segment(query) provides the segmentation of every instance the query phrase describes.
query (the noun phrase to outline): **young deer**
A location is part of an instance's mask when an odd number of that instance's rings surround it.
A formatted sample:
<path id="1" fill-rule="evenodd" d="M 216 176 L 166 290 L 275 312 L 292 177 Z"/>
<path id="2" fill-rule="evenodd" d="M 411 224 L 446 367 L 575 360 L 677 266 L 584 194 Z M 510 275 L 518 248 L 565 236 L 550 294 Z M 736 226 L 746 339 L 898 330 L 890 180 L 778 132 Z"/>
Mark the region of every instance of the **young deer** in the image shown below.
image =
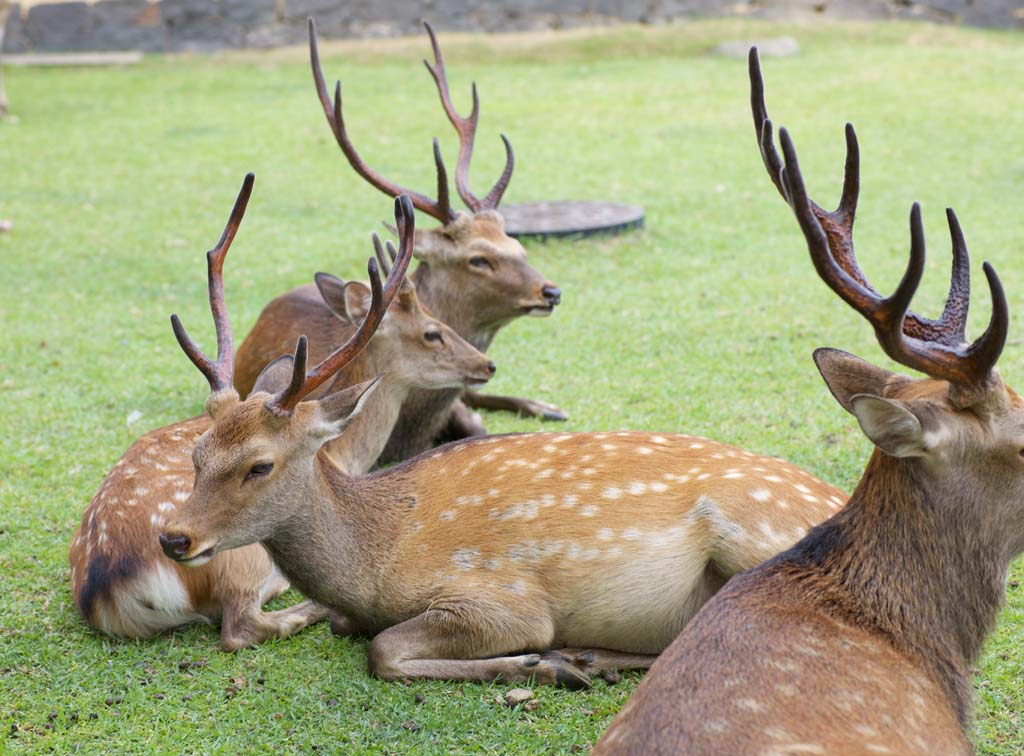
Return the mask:
<path id="1" fill-rule="evenodd" d="M 350 141 L 342 114 L 340 82 L 336 85 L 334 103 L 329 95 L 320 63 L 314 23 L 310 21 L 310 55 L 315 82 L 330 128 L 352 168 L 371 185 L 392 197 L 405 192 L 416 208 L 442 222 L 442 228 L 417 230 L 415 254 L 420 263 L 412 277 L 421 300 L 432 313 L 483 352 L 501 328 L 522 315 L 547 316 L 560 301 L 561 290 L 528 264 L 522 244 L 505 234 L 503 219 L 496 210 L 512 173 L 514 160 L 510 142 L 503 136 L 508 156 L 504 172 L 486 196 L 480 199 L 469 189 L 468 172 L 479 114 L 475 84 L 473 90 L 473 110 L 468 118 L 459 117 L 451 102 L 442 55 L 432 29 L 426 25 L 436 59 L 434 65 L 426 64 L 438 88 L 444 110 L 459 134 L 460 142 L 455 188 L 472 213 L 457 212 L 450 204 L 447 174 L 435 139 L 434 152 L 438 181 L 438 200 L 405 189 L 379 175 L 363 161 Z M 455 388 L 437 391 L 416 390 L 410 394 L 381 459 L 382 463 L 399 461 L 431 448 L 442 434 L 453 439 L 482 434 L 486 431 L 458 400 L 461 395 L 474 408 L 508 409 L 526 416 L 566 419 L 559 408 L 537 400 L 490 396 Z M 310 298 L 308 290 L 296 289 L 269 303 L 240 349 L 236 368 L 236 384 L 242 397 L 247 395 L 267 356 L 290 351 L 300 333 L 308 335 L 311 343 L 329 349 L 338 337 L 330 329 L 317 326 L 331 321 L 325 314 L 311 315 L 308 321 L 295 316 L 294 302 Z"/>
<path id="2" fill-rule="evenodd" d="M 278 612 L 262 613 L 262 604 L 288 587 L 288 581 L 275 569 L 264 548 L 256 545 L 220 554 L 198 569 L 190 570 L 165 559 L 156 538 L 168 513 L 186 500 L 195 480 L 190 456 L 198 438 L 211 427 L 206 415 L 150 432 L 134 443 L 117 463 L 85 511 L 70 550 L 74 598 L 84 618 L 94 628 L 121 637 L 147 637 L 181 624 L 222 618 L 221 646 L 231 650 L 290 634 L 325 616 L 326 610 L 308 601 Z M 324 447 L 338 466 L 355 474 L 367 471 L 378 456 L 410 387 L 442 387 L 486 380 L 493 367 L 486 357 L 420 308 L 412 288 L 402 283 L 368 346 L 335 379 L 335 384 L 350 385 L 382 375 L 376 390 L 346 433 Z M 361 283 L 344 283 L 324 273 L 316 277 L 325 298 L 354 331 L 374 307 L 370 289 Z M 211 254 L 211 287 L 220 278 L 220 267 L 239 225 L 253 182 L 247 179 L 221 242 Z M 407 254 L 396 263 L 403 271 L 411 259 L 411 225 L 405 233 Z M 374 239 L 378 260 L 387 273 L 388 267 L 378 240 Z"/>
<path id="3" fill-rule="evenodd" d="M 231 336 L 220 288 L 210 288 L 220 356 L 215 366 L 182 335 L 186 353 L 210 380 L 212 425 L 195 446 L 196 483 L 188 500 L 168 517 L 160 538 L 166 554 L 182 564 L 193 565 L 259 541 L 283 572 L 304 594 L 338 612 L 337 628 L 375 635 L 368 652 L 371 671 L 382 678 L 506 679 L 586 687 L 589 673 L 612 667 L 648 665 L 706 600 L 732 576 L 785 548 L 842 505 L 845 494 L 789 464 L 695 437 L 636 432 L 520 434 L 462 441 L 369 476 L 351 476 L 336 467 L 321 446 L 340 433 L 362 406 L 361 385 L 318 399 L 302 401 L 322 382 L 305 374 L 306 340 L 301 337 L 293 361 L 283 358 L 268 368 L 244 401 L 231 386 Z"/>
<path id="4" fill-rule="evenodd" d="M 762 155 L 771 178 L 796 215 L 818 273 L 835 292 L 870 322 L 886 355 L 931 377 L 922 381 L 886 371 L 837 349 L 818 349 L 814 359 L 831 392 L 877 447 L 848 505 L 789 550 L 729 583 L 704 609 L 660 659 L 595 749 L 594 754 L 743 753 L 971 753 L 965 732 L 970 708 L 970 669 L 1002 603 L 1009 562 L 1024 549 L 1024 404 L 993 370 L 1007 335 L 1008 308 L 1001 284 L 989 264 L 984 265 L 994 311 L 985 334 L 969 346 L 964 334 L 969 300 L 969 257 L 955 214 L 947 211 L 953 246 L 953 272 L 948 300 L 940 320 L 925 319 L 907 309 L 924 271 L 925 242 L 919 207 L 912 208 L 910 264 L 896 291 L 885 299 L 868 283 L 855 258 L 852 235 L 859 188 L 859 153 L 853 126 L 847 125 L 846 177 L 838 210 L 828 213 L 808 198 L 790 136 L 780 129 L 784 162 L 774 148 L 756 51 L 750 51 L 753 114 Z"/>

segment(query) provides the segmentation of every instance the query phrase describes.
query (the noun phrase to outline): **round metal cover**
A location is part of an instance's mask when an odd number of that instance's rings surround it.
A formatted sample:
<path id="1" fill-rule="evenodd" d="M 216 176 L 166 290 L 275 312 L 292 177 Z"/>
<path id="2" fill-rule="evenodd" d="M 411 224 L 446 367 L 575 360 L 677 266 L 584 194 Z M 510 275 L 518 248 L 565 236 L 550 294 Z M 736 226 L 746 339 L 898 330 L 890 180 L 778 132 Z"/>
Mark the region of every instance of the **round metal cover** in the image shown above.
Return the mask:
<path id="1" fill-rule="evenodd" d="M 505 219 L 506 233 L 517 238 L 539 238 L 575 236 L 584 237 L 599 234 L 616 234 L 644 226 L 644 211 L 640 207 L 614 203 L 594 201 L 543 201 L 504 205 L 498 209 Z"/>

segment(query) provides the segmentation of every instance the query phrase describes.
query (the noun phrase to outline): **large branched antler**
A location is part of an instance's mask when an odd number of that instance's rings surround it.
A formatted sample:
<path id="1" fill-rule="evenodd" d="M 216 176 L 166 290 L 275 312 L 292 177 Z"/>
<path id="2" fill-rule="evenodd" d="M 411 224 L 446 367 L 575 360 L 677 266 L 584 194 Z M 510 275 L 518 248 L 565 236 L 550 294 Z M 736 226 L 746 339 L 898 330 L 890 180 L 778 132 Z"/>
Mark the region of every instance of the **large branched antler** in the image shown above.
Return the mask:
<path id="1" fill-rule="evenodd" d="M 369 258 L 368 267 L 372 297 L 367 315 L 349 340 L 329 355 L 307 373 L 307 341 L 305 336 L 300 337 L 294 354 L 292 377 L 289 386 L 266 401 L 265 407 L 276 416 L 290 416 L 301 399 L 318 388 L 357 356 L 369 342 L 382 321 L 391 302 L 402 287 L 406 271 L 412 258 L 415 227 L 413 204 L 406 194 L 395 199 L 395 216 L 399 239 L 399 250 L 384 284 L 381 284 L 378 261 L 374 258 Z"/>
<path id="2" fill-rule="evenodd" d="M 320 62 L 315 23 L 311 17 L 308 22 L 311 66 L 315 84 L 325 115 L 338 144 L 353 169 L 370 184 L 389 196 L 408 195 L 414 207 L 446 224 L 455 219 L 456 215 L 450 204 L 447 174 L 436 138 L 433 144 L 434 157 L 437 175 L 437 189 L 438 199 L 434 200 L 425 195 L 405 188 L 385 178 L 368 166 L 355 149 L 347 133 L 342 110 L 341 82 L 336 83 L 333 101 L 328 92 Z"/>
<path id="3" fill-rule="evenodd" d="M 468 207 L 475 212 L 486 209 L 494 209 L 498 206 L 510 180 L 514 167 L 514 153 L 509 140 L 504 134 L 500 135 L 506 149 L 506 163 L 502 173 L 487 195 L 481 200 L 473 194 L 469 187 L 468 175 L 479 116 L 479 101 L 475 81 L 472 85 L 472 108 L 469 117 L 461 117 L 452 105 L 443 57 L 435 34 L 429 22 L 423 21 L 430 39 L 435 61 L 433 65 L 424 59 L 424 64 L 435 81 L 445 113 L 458 134 L 460 144 L 456 170 L 456 188 L 459 195 Z"/>
<path id="4" fill-rule="evenodd" d="M 749 60 L 752 108 L 761 156 L 775 186 L 793 210 L 806 239 L 811 258 L 819 275 L 837 294 L 871 323 L 881 347 L 892 359 L 935 378 L 947 380 L 956 388 L 954 399 L 965 404 L 979 398 L 1005 343 L 1008 326 L 1008 307 L 1002 286 L 992 266 L 983 264 L 993 303 L 993 313 L 984 335 L 968 345 L 965 334 L 970 291 L 968 251 L 954 211 L 946 210 L 952 241 L 953 260 L 950 289 L 940 320 L 925 319 L 908 309 L 923 275 L 925 256 L 924 230 L 918 203 L 913 204 L 910 217 L 911 248 L 908 267 L 894 294 L 883 298 L 868 282 L 857 262 L 853 242 L 853 227 L 859 190 L 859 149 L 852 124 L 846 127 L 847 155 L 843 194 L 838 208 L 831 213 L 820 208 L 807 194 L 793 142 L 785 128 L 778 131 L 783 153 L 781 158 L 775 148 L 764 99 L 764 87 L 756 48 L 751 49 Z"/>
<path id="5" fill-rule="evenodd" d="M 224 230 L 216 246 L 207 252 L 209 300 L 217 337 L 217 361 L 210 360 L 187 334 L 177 314 L 171 316 L 172 328 L 179 344 L 189 358 L 207 379 L 212 393 L 232 389 L 234 353 L 232 332 L 224 299 L 223 272 L 223 263 L 244 216 L 254 183 L 254 173 L 248 173 L 244 180 Z"/>

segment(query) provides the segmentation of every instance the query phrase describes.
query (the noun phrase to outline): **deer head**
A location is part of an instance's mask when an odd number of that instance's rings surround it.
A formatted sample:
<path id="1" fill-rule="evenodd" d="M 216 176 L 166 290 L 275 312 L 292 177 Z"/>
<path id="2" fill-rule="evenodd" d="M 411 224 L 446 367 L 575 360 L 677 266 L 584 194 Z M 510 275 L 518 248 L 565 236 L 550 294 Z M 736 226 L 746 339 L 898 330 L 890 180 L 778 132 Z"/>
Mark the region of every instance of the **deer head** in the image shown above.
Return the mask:
<path id="1" fill-rule="evenodd" d="M 996 271 L 987 263 L 983 265 L 994 309 L 985 332 L 972 343 L 964 336 L 970 295 L 970 264 L 964 236 L 954 211 L 946 210 L 952 245 L 952 278 L 944 310 L 937 321 L 922 317 L 908 308 L 924 272 L 925 240 L 920 208 L 915 202 L 910 213 L 910 261 L 901 282 L 890 296 L 882 297 L 865 278 L 854 253 L 853 228 L 860 186 L 858 141 L 852 124 L 846 125 L 846 172 L 841 199 L 836 211 L 826 211 L 808 197 L 792 139 L 784 128 L 779 131 L 782 155 L 776 150 L 764 101 L 764 88 L 756 51 L 750 51 L 751 102 L 761 155 L 774 184 L 792 209 L 804 235 L 815 269 L 831 289 L 869 321 L 883 350 L 892 359 L 929 377 L 920 380 L 881 369 L 840 350 L 820 349 L 814 359 L 834 398 L 853 415 L 878 450 L 852 500 L 866 501 L 895 517 L 933 518 L 939 528 L 920 547 L 946 564 L 961 564 L 973 598 L 963 601 L 942 632 L 949 633 L 948 644 L 962 659 L 974 659 L 994 617 L 1010 559 L 1024 551 L 1024 403 L 994 369 L 1006 341 L 1009 317 L 1007 301 Z M 929 576 L 915 576 L 924 584 Z"/>
<path id="2" fill-rule="evenodd" d="M 431 315 L 418 299 L 415 286 L 406 277 L 377 331 L 370 349 L 380 348 L 391 357 L 387 370 L 401 385 L 434 389 L 473 387 L 485 384 L 496 371 L 494 363 L 460 336 L 454 330 Z M 325 303 L 339 320 L 351 328 L 359 327 L 373 306 L 373 293 L 370 287 L 359 281 L 347 282 L 323 272 L 315 274 L 315 282 Z M 379 237 L 372 235 L 376 258 L 385 275 L 390 275 L 390 266 Z M 388 241 L 387 250 L 392 262 L 396 259 L 394 247 Z"/>
<path id="3" fill-rule="evenodd" d="M 333 101 L 328 92 L 319 58 L 315 24 L 310 18 L 309 27 L 311 65 L 318 95 L 335 139 L 353 169 L 371 185 L 392 197 L 405 192 L 415 207 L 442 222 L 441 228 L 416 231 L 414 254 L 421 263 L 415 278 L 421 297 L 433 307 L 443 319 L 479 347 L 484 345 L 470 333 L 479 329 L 492 331 L 522 315 L 547 316 L 560 301 L 561 290 L 528 264 L 523 246 L 505 233 L 504 222 L 497 209 L 513 172 L 514 156 L 509 139 L 501 135 L 506 149 L 506 165 L 500 177 L 482 200 L 469 188 L 468 175 L 479 114 L 479 101 L 474 83 L 472 113 L 462 118 L 452 106 L 442 53 L 432 28 L 425 22 L 434 53 L 434 64 L 424 61 L 436 84 L 444 110 L 458 134 L 460 144 L 456 172 L 456 190 L 471 213 L 458 212 L 451 206 L 446 170 L 436 138 L 433 148 L 437 177 L 437 199 L 403 188 L 381 176 L 364 162 L 350 140 L 343 117 L 340 81 L 336 83 Z M 457 300 L 450 292 L 460 292 Z"/>
<path id="4" fill-rule="evenodd" d="M 233 341 L 224 299 L 222 270 L 224 259 L 241 222 L 254 180 L 251 173 L 244 183 L 219 244 L 208 253 L 210 303 L 217 334 L 218 354 L 215 361 L 206 357 L 186 333 L 177 316 L 172 316 L 173 330 L 183 350 L 209 381 L 211 394 L 205 405 L 213 425 L 197 442 L 192 455 L 196 476 L 193 492 L 158 537 L 165 554 L 181 563 L 201 565 L 218 552 L 262 539 L 289 514 L 285 507 L 274 507 L 284 491 L 304 485 L 321 444 L 341 434 L 360 410 L 379 379 L 375 379 L 312 401 L 302 401 L 360 353 L 382 321 L 391 301 L 397 296 L 412 255 L 414 217 L 411 203 L 405 196 L 395 199 L 396 222 L 400 237 L 400 250 L 385 283 L 381 284 L 377 260 L 371 258 L 368 266 L 371 300 L 361 324 L 348 341 L 307 372 L 307 343 L 301 336 L 293 356 L 282 357 L 266 367 L 248 398 L 240 400 L 232 385 Z"/>

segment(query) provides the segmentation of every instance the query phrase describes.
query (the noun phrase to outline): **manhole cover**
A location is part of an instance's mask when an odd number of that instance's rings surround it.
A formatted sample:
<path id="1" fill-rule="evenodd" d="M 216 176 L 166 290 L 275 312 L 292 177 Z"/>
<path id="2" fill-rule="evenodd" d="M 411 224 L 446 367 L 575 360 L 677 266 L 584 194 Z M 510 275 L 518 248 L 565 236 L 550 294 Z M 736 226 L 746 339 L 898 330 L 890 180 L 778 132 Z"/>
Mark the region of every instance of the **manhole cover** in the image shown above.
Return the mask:
<path id="1" fill-rule="evenodd" d="M 597 234 L 615 234 L 642 227 L 644 223 L 644 213 L 641 207 L 613 203 L 590 201 L 549 201 L 502 205 L 499 210 L 505 219 L 506 233 L 517 238 L 540 238 L 574 236 L 589 236 Z"/>

